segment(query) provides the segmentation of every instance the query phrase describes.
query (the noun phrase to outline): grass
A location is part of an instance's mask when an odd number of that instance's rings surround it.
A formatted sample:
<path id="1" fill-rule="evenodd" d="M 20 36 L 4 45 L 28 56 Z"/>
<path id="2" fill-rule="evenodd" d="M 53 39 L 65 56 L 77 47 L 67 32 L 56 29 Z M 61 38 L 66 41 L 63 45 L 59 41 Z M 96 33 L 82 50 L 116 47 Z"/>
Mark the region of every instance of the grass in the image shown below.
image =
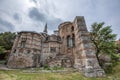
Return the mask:
<path id="1" fill-rule="evenodd" d="M 102 78 L 96 78 L 98 79 L 94 78 L 86 78 L 79 73 L 78 72 L 72 73 L 23 73 L 22 71 L 18 70 L 7 71 L 1 70 L 0 73 L 0 80 L 108 80 L 110 79 Z"/>
<path id="2" fill-rule="evenodd" d="M 115 68 L 114 66 L 114 73 L 113 74 L 109 74 L 104 78 L 87 78 L 82 75 L 78 72 L 73 72 L 65 73 L 67 72 L 61 73 L 54 73 L 50 72 L 44 73 L 45 72 L 33 73 L 26 73 L 22 71 L 24 70 L 6 70 L 8 71 L 4 70 L 0 70 L 0 80 L 120 80 L 120 64 L 119 62 L 119 66 L 118 64 Z"/>

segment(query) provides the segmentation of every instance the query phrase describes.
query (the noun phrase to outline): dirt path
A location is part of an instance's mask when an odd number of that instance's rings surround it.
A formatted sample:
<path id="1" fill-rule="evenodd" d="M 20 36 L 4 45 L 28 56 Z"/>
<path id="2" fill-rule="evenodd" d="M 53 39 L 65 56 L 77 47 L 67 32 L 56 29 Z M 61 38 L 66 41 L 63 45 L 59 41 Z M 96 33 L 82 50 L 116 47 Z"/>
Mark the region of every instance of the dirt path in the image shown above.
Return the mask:
<path id="1" fill-rule="evenodd" d="M 12 70 L 8 68 L 7 67 L 7 66 L 3 64 L 0 64 L 0 70 Z"/>

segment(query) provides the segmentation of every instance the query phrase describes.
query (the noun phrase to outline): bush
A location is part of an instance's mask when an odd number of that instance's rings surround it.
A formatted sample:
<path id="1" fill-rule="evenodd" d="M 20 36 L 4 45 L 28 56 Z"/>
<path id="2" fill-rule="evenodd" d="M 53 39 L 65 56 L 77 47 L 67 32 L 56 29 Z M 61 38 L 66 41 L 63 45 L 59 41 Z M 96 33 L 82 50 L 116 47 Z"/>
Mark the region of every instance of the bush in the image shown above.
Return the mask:
<path id="1" fill-rule="evenodd" d="M 47 64 L 45 64 L 44 67 L 45 70 L 51 70 Z"/>
<path id="2" fill-rule="evenodd" d="M 59 66 L 55 66 L 51 69 L 56 70 L 60 70 L 65 69 L 63 67 Z"/>
<path id="3" fill-rule="evenodd" d="M 113 67 L 112 63 L 105 63 L 103 68 L 106 73 L 108 74 L 113 72 Z"/>
<path id="4" fill-rule="evenodd" d="M 4 53 L 5 49 L 1 46 L 0 47 L 0 54 Z"/>

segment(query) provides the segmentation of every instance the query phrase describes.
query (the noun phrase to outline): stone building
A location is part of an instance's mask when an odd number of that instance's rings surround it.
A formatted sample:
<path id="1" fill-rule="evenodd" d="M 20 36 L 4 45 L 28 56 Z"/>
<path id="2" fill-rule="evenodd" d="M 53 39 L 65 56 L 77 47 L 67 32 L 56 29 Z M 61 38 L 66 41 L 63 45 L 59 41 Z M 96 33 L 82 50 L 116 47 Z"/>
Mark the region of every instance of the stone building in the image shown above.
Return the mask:
<path id="1" fill-rule="evenodd" d="M 76 16 L 76 17 L 73 22 L 66 22 L 62 23 L 58 26 L 58 30 L 54 31 L 54 34 L 51 35 L 47 34 L 47 23 L 43 32 L 41 33 L 32 32 L 28 31 L 23 31 L 18 33 L 18 35 L 15 40 L 14 43 L 10 56 L 8 60 L 7 66 L 10 68 L 18 68 L 35 67 L 41 67 L 47 64 L 48 66 L 52 67 L 57 66 L 68 67 L 72 67 L 76 68 L 86 76 L 89 77 L 96 77 L 96 76 L 100 77 L 105 75 L 104 71 L 101 68 L 98 63 L 95 53 L 96 51 L 93 44 L 90 39 L 88 30 L 87 29 L 84 18 L 83 16 Z"/>

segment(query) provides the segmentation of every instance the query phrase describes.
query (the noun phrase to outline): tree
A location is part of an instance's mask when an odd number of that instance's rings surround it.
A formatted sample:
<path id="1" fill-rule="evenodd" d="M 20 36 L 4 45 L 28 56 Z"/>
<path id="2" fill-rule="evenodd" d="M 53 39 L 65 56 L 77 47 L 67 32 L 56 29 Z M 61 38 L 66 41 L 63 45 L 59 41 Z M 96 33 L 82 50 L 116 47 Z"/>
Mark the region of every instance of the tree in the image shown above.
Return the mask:
<path id="1" fill-rule="evenodd" d="M 103 67 L 103 65 L 104 65 L 102 61 L 100 61 L 99 56 L 102 54 L 110 55 L 108 56 L 113 60 L 111 61 L 117 60 L 118 56 L 117 58 L 116 52 L 117 54 L 115 41 L 116 37 L 116 34 L 113 34 L 112 31 L 111 26 L 109 26 L 103 27 L 104 23 L 105 22 L 100 22 L 102 23 L 96 23 L 92 24 L 90 35 L 90 37 L 95 46 L 96 50 L 96 56 L 101 67 Z"/>
<path id="2" fill-rule="evenodd" d="M 1 46 L 6 50 L 11 50 L 14 40 L 16 36 L 16 34 L 15 33 L 7 32 L 3 32 L 5 33 L 0 33 L 0 46 Z"/>
<path id="3" fill-rule="evenodd" d="M 4 53 L 5 49 L 1 46 L 0 47 L 0 54 Z"/>

